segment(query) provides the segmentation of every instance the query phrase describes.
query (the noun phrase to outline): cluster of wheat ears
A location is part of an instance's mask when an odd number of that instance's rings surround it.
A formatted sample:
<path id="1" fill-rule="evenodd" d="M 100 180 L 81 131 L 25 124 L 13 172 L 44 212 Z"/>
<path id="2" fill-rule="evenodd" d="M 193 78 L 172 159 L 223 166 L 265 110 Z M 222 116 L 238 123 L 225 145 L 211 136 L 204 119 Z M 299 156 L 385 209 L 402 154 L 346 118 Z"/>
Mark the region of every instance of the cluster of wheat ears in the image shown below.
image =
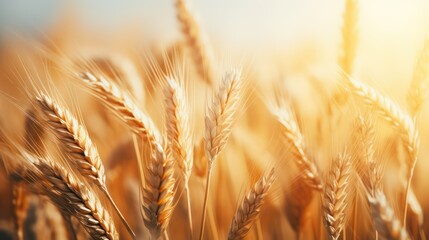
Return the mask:
<path id="1" fill-rule="evenodd" d="M 300 109 L 300 105 L 279 84 L 274 91 L 257 90 L 252 84 L 251 70 L 238 66 L 222 73 L 211 57 L 211 50 L 185 0 L 176 0 L 177 17 L 185 42 L 165 51 L 159 59 L 146 57 L 147 81 L 112 60 L 70 56 L 55 48 L 44 48 L 44 69 L 34 71 L 20 58 L 21 70 L 12 71 L 18 80 L 18 96 L 23 96 L 24 102 L 2 87 L 2 101 L 17 109 L 23 115 L 24 123 L 9 124 L 13 117 L 3 110 L 0 141 L 3 181 L 1 211 L 7 212 L 7 206 L 11 206 L 10 229 L 4 221 L 0 236 L 21 239 L 130 239 L 290 239 L 425 239 L 428 232 L 423 209 L 415 193 L 413 178 L 419 158 L 420 140 L 418 118 L 428 88 L 427 73 L 429 65 L 429 40 L 425 45 L 416 64 L 407 99 L 410 108 L 405 109 L 373 87 L 352 77 L 357 45 L 358 0 L 346 0 L 342 28 L 341 55 L 338 62 L 336 86 L 329 92 L 322 92 L 321 82 L 313 79 L 308 82 L 319 90 L 322 108 L 319 115 L 307 117 Z M 58 78 L 68 79 L 75 88 L 57 86 Z M 8 128 L 22 124 L 22 134 Z M 187 56 L 191 56 L 189 65 L 182 63 Z M 213 93 L 211 97 L 205 97 L 208 91 Z"/>

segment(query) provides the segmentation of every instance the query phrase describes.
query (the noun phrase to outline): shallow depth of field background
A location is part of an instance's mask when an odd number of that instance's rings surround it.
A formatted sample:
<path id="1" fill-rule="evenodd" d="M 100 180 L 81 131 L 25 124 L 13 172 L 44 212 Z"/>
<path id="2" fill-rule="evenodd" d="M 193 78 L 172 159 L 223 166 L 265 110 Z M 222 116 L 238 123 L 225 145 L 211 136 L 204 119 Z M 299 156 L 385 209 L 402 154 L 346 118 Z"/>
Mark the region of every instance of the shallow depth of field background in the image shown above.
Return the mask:
<path id="1" fill-rule="evenodd" d="M 230 62 L 245 62 L 246 68 L 251 69 L 254 78 L 263 86 L 279 80 L 284 81 L 292 95 L 296 96 L 303 108 L 310 112 L 306 116 L 311 116 L 317 100 L 302 87 L 309 87 L 304 78 L 313 77 L 322 82 L 335 82 L 337 75 L 337 62 L 341 49 L 340 43 L 344 1 L 334 0 L 268 0 L 245 0 L 195 0 L 188 1 L 191 10 L 197 18 L 202 31 L 213 49 L 214 58 L 223 65 Z M 165 0 L 118 1 L 114 0 L 102 1 L 60 1 L 48 0 L 24 1 L 0 0 L 0 57 L 3 69 L 7 68 L 8 59 L 2 56 L 14 53 L 14 40 L 25 41 L 50 39 L 63 48 L 73 49 L 83 46 L 99 51 L 124 52 L 146 45 L 164 48 L 179 40 L 183 40 L 176 17 L 173 1 Z M 353 76 L 371 85 L 384 94 L 390 96 L 406 110 L 406 95 L 418 54 L 429 34 L 429 2 L 422 0 L 403 1 L 399 0 L 360 0 L 359 5 L 357 51 L 354 63 Z M 425 222 L 429 217 L 429 207 L 424 189 L 429 187 L 429 178 L 424 174 L 416 173 L 414 180 L 417 186 L 415 192 L 425 212 Z M 420 117 L 419 127 L 421 138 L 421 156 L 429 153 L 429 129 L 426 124 L 429 114 L 429 104 L 425 102 Z M 95 141 L 103 156 L 109 156 L 109 148 L 116 144 L 99 142 L 103 137 L 97 136 Z M 423 171 L 429 167 L 429 157 L 421 157 L 417 172 Z M 0 92 L 10 88 L 12 83 L 0 79 Z M 394 178 L 395 174 L 389 173 L 388 178 Z M 0 106 L 8 105 L 4 101 Z M 88 126 L 96 125 L 89 122 Z M 313 136 L 307 132 L 306 136 Z"/>

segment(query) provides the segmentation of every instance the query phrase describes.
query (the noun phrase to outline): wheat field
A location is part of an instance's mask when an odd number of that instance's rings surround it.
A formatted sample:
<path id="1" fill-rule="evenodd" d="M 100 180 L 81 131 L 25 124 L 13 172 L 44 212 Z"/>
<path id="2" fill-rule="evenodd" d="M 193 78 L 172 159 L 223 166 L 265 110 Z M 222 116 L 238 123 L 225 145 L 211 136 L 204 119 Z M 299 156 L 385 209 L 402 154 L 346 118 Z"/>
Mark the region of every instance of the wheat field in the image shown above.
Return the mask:
<path id="1" fill-rule="evenodd" d="M 429 85 L 429 40 L 423 30 L 409 37 L 424 36 L 408 49 L 397 49 L 399 53 L 407 52 L 396 65 L 391 65 L 393 52 L 381 52 L 385 59 L 365 60 L 365 52 L 375 51 L 365 36 L 366 11 L 372 3 L 362 0 L 337 1 L 341 10 L 333 36 L 326 30 L 326 39 L 301 40 L 298 50 L 283 58 L 261 47 L 262 54 L 235 55 L 213 44 L 191 0 L 174 0 L 169 3 L 175 11 L 176 30 L 181 34 L 171 42 L 149 40 L 137 32 L 118 33 L 118 39 L 107 39 L 87 31 L 78 36 L 71 16 L 33 40 L 17 34 L 0 43 L 0 239 L 300 239 L 425 239 L 429 231 L 429 199 L 426 194 L 429 184 L 425 171 L 429 166 L 429 129 L 427 124 L 429 109 L 426 99 Z M 321 57 L 323 64 L 314 64 L 315 55 L 322 54 L 318 42 L 328 39 L 334 50 Z M 393 44 L 401 40 L 389 38 L 383 44 Z"/>

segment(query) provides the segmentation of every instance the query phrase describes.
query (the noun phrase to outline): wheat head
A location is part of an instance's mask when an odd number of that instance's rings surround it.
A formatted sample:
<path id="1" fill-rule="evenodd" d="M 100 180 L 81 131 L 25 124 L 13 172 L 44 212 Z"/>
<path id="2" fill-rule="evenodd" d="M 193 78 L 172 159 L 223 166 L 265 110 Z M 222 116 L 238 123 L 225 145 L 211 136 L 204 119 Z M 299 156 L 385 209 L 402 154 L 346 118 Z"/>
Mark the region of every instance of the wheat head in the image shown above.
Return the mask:
<path id="1" fill-rule="evenodd" d="M 351 167 L 351 157 L 344 153 L 338 155 L 333 164 L 329 173 L 324 192 L 323 199 L 323 219 L 328 234 L 328 238 L 333 240 L 342 239 L 342 231 L 345 224 L 345 220 L 347 204 L 347 198 L 349 194 L 349 187 L 350 185 L 349 178 Z"/>
<path id="2" fill-rule="evenodd" d="M 228 240 L 237 239 L 242 239 L 245 237 L 255 221 L 259 216 L 262 205 L 267 194 L 275 179 L 274 174 L 274 169 L 272 169 L 268 175 L 264 176 L 257 181 L 250 192 L 246 196 L 243 200 L 236 212 L 233 218 L 228 235 Z"/>

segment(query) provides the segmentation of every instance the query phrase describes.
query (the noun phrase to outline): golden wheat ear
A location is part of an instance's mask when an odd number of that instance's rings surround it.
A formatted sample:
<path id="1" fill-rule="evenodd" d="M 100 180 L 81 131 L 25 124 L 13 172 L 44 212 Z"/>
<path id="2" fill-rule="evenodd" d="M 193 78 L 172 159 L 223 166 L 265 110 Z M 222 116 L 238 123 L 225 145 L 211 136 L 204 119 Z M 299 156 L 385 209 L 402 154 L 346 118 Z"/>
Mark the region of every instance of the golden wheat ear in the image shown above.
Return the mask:
<path id="1" fill-rule="evenodd" d="M 39 94 L 36 98 L 36 103 L 47 123 L 60 142 L 62 147 L 65 151 L 70 159 L 71 163 L 85 179 L 94 184 L 103 192 L 115 209 L 122 222 L 126 227 L 130 235 L 135 238 L 135 235 L 131 228 L 114 202 L 106 186 L 106 179 L 104 166 L 98 153 L 97 149 L 91 140 L 87 131 L 69 111 L 62 107 L 47 96 L 43 94 Z"/>
<path id="2" fill-rule="evenodd" d="M 256 219 L 258 219 L 263 202 L 267 195 L 269 190 L 273 183 L 275 179 L 274 174 L 274 169 L 272 169 L 269 174 L 260 178 L 255 184 L 250 192 L 246 196 L 243 200 L 236 212 L 232 221 L 228 235 L 228 240 L 237 239 L 244 239 L 250 229 L 254 223 Z"/>
<path id="3" fill-rule="evenodd" d="M 342 37 L 342 54 L 339 60 L 339 64 L 344 71 L 348 74 L 352 74 L 352 69 L 357 47 L 357 33 L 358 11 L 358 0 L 345 0 L 345 8 L 343 16 Z"/>
<path id="4" fill-rule="evenodd" d="M 188 215 L 190 231 L 192 233 L 193 229 L 189 187 L 189 179 L 192 173 L 193 161 L 193 144 L 191 134 L 189 117 L 190 113 L 188 108 L 189 104 L 186 98 L 184 90 L 180 84 L 175 80 L 171 78 L 168 78 L 165 90 L 166 126 L 167 132 L 168 152 L 179 167 L 183 176 L 187 201 Z"/>
<path id="5" fill-rule="evenodd" d="M 342 239 L 343 229 L 345 225 L 345 221 L 347 205 L 347 200 L 349 193 L 349 188 L 350 184 L 349 179 L 351 167 L 351 157 L 345 153 L 339 154 L 333 163 L 329 173 L 327 183 L 326 181 L 323 197 L 323 218 L 326 230 L 328 234 L 328 238 L 333 240 Z"/>
<path id="6" fill-rule="evenodd" d="M 426 40 L 417 60 L 417 63 L 414 69 L 413 75 L 407 95 L 407 100 L 411 115 L 415 118 L 417 113 L 421 110 L 422 105 L 427 97 L 427 94 L 429 87 L 428 75 L 429 71 L 429 38 Z"/>
<path id="7" fill-rule="evenodd" d="M 303 137 L 300 131 L 294 114 L 291 108 L 285 105 L 273 110 L 273 113 L 277 120 L 281 128 L 281 131 L 285 138 L 287 144 L 293 148 L 291 150 L 294 157 L 294 161 L 300 171 L 303 175 L 302 177 L 308 186 L 314 189 L 318 190 L 322 190 L 323 184 L 318 169 L 315 163 L 308 158 L 304 150 L 305 146 Z"/>
<path id="8" fill-rule="evenodd" d="M 145 175 L 144 173 L 145 181 L 145 186 L 143 186 L 143 202 L 141 206 L 141 213 L 146 227 L 150 232 L 153 238 L 157 239 L 162 235 L 167 235 L 166 231 L 174 208 L 173 204 L 174 192 L 174 186 L 175 182 L 173 174 L 174 174 L 174 169 L 172 160 L 166 156 L 164 152 L 159 149 L 156 151 L 152 151 L 150 161 L 147 165 Z"/>
<path id="9" fill-rule="evenodd" d="M 194 17 L 189 10 L 186 4 L 186 0 L 176 0 L 175 3 L 177 14 L 177 18 L 181 26 L 182 32 L 191 51 L 193 61 L 197 71 L 200 77 L 209 84 L 213 84 L 213 71 L 211 62 L 208 53 L 209 49 L 207 44 L 203 40 L 199 27 Z"/>
<path id="10" fill-rule="evenodd" d="M 142 137 L 143 141 L 149 146 L 154 145 L 158 145 L 162 148 L 162 140 L 161 135 L 150 117 L 145 115 L 128 95 L 121 91 L 114 83 L 110 82 L 102 77 L 97 77 L 88 72 L 86 72 L 79 75 L 82 80 L 92 93 L 96 97 L 102 101 L 112 112 L 114 114 L 126 124 L 133 132 Z"/>
<path id="11" fill-rule="evenodd" d="M 71 215 L 77 218 L 86 231 L 88 232 L 93 239 L 119 239 L 113 220 L 96 195 L 74 176 L 64 168 L 51 161 L 40 161 L 35 165 L 40 172 L 39 179 L 45 193 L 57 207 L 67 215 Z"/>
<path id="12" fill-rule="evenodd" d="M 205 121 L 205 151 L 208 162 L 208 171 L 206 179 L 206 184 L 202 215 L 202 222 L 200 232 L 200 240 L 203 238 L 207 205 L 207 201 L 209 193 L 212 167 L 214 162 L 226 145 L 232 129 L 233 124 L 236 120 L 237 111 L 238 109 L 242 92 L 242 86 L 241 71 L 233 70 L 226 73 L 220 85 L 219 89 L 215 94 L 212 100 L 212 104 L 207 106 Z"/>

